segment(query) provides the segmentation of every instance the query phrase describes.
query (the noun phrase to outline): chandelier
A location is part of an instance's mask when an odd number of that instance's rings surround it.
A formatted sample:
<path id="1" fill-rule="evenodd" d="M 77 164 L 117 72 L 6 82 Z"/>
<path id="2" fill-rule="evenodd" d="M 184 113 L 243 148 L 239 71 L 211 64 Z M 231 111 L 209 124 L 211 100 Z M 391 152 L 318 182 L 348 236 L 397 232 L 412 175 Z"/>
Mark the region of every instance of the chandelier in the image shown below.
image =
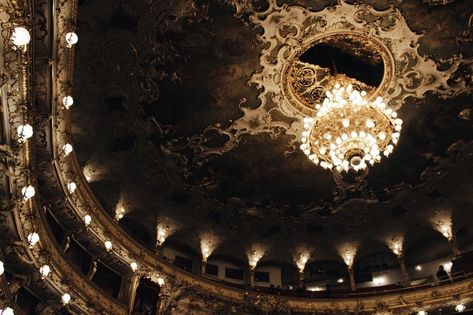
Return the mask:
<path id="1" fill-rule="evenodd" d="M 397 113 L 386 106 L 381 97 L 377 97 L 374 101 L 367 100 L 365 91 L 358 91 L 350 84 L 342 86 L 337 82 L 331 91 L 326 91 L 326 97 L 322 104 L 316 104 L 317 116 L 304 118 L 304 129 L 301 140 L 301 149 L 311 161 L 325 169 L 331 169 L 339 172 L 353 170 L 357 171 L 366 169 L 368 164 L 372 165 L 381 160 L 381 153 L 388 157 L 393 151 L 394 147 L 398 142 L 403 121 L 397 117 Z"/>

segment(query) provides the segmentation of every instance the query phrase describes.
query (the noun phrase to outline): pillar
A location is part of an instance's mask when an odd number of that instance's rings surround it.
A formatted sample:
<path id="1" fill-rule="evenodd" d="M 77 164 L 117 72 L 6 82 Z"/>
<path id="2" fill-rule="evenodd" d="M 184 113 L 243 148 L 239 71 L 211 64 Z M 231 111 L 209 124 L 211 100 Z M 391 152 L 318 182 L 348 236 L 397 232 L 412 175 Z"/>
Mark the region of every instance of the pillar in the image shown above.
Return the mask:
<path id="1" fill-rule="evenodd" d="M 207 261 L 203 259 L 202 258 L 201 265 L 201 275 L 205 275 L 206 273 L 206 269 Z"/>
<path id="2" fill-rule="evenodd" d="M 255 272 L 253 268 L 250 268 L 249 271 L 249 277 L 248 282 L 250 286 L 250 287 L 254 287 L 255 282 L 254 279 L 254 274 Z"/>
<path id="3" fill-rule="evenodd" d="M 131 274 L 133 275 L 123 276 L 121 284 L 118 299 L 126 305 L 128 305 L 129 314 L 131 314 L 133 309 L 134 304 L 136 295 L 136 291 L 139 283 L 140 277 L 140 275 L 136 274 Z"/>
<path id="4" fill-rule="evenodd" d="M 400 269 L 402 277 L 402 283 L 403 287 L 407 287 L 410 286 L 410 281 L 407 269 L 405 263 L 403 255 L 397 255 L 397 257 L 400 267 Z"/>
<path id="5" fill-rule="evenodd" d="M 301 287 L 304 283 L 304 271 L 299 271 L 299 283 Z"/>
<path id="6" fill-rule="evenodd" d="M 459 256 L 461 254 L 457 243 L 455 235 L 454 237 L 453 235 L 450 241 L 449 240 L 452 250 L 454 256 Z"/>
<path id="7" fill-rule="evenodd" d="M 350 286 L 352 291 L 356 291 L 356 285 L 354 271 L 352 266 L 349 266 L 348 269 L 349 274 Z"/>

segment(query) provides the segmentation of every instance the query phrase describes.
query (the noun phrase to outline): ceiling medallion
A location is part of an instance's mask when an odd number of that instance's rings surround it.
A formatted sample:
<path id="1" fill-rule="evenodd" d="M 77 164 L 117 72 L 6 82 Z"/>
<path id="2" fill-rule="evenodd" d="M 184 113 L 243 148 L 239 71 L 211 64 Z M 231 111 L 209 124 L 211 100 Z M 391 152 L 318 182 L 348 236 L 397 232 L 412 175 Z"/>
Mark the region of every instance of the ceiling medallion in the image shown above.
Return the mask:
<path id="1" fill-rule="evenodd" d="M 375 102 L 378 95 L 389 101 L 389 109 L 399 110 L 408 97 L 423 98 L 428 91 L 443 97 L 450 95 L 454 89 L 448 82 L 460 64 L 453 59 L 448 69 L 438 67 L 435 61 L 418 53 L 419 41 L 423 35 L 417 34 L 411 30 L 401 12 L 393 6 L 380 12 L 367 4 L 351 4 L 341 0 L 337 5 L 326 7 L 318 11 L 295 5 L 278 5 L 276 1 L 270 1 L 267 9 L 263 12 L 250 12 L 250 21 L 263 30 L 258 39 L 264 44 L 260 58 L 261 70 L 253 74 L 248 83 L 260 88 L 259 106 L 242 107 L 243 116 L 233 122 L 231 129 L 236 131 L 235 144 L 240 135 L 247 133 L 254 135 L 261 133 L 269 133 L 274 139 L 282 132 L 293 137 L 285 154 L 289 154 L 297 150 L 301 143 L 301 133 L 308 130 L 304 129 L 304 117 L 316 117 L 317 112 L 316 105 L 323 103 L 326 91 L 332 89 L 337 76 L 344 75 L 352 85 L 354 90 L 366 91 L 366 102 Z M 391 117 L 383 112 L 376 112 L 375 117 L 389 117 L 382 121 L 386 126 L 386 140 L 377 139 L 380 154 L 387 150 L 389 145 L 395 145 L 391 138 L 396 126 Z M 315 153 L 320 162 L 324 161 L 334 167 L 329 155 L 323 158 L 320 153 Z M 238 1 L 232 1 L 238 14 L 243 15 L 245 7 L 240 5 Z M 338 51 L 340 63 L 335 60 L 335 68 L 331 64 L 332 50 Z M 350 65 L 363 65 L 350 74 Z M 325 51 L 325 59 L 321 59 L 319 53 Z M 257 128 L 248 128 L 258 121 Z M 329 146 L 325 154 L 330 154 Z M 345 70 L 341 67 L 345 61 Z M 362 130 L 352 130 L 358 133 Z"/>
<path id="2" fill-rule="evenodd" d="M 351 169 L 357 171 L 366 169 L 367 164 L 373 164 L 381 161 L 381 154 L 388 156 L 393 150 L 399 139 L 403 121 L 397 117 L 397 113 L 386 106 L 381 97 L 377 97 L 373 102 L 366 99 L 367 92 L 354 89 L 352 84 L 342 85 L 337 82 L 331 91 L 327 91 L 323 103 L 315 106 L 317 113 L 314 117 L 304 117 L 304 130 L 302 134 L 300 147 L 312 162 L 319 164 L 322 168 L 348 172 Z"/>

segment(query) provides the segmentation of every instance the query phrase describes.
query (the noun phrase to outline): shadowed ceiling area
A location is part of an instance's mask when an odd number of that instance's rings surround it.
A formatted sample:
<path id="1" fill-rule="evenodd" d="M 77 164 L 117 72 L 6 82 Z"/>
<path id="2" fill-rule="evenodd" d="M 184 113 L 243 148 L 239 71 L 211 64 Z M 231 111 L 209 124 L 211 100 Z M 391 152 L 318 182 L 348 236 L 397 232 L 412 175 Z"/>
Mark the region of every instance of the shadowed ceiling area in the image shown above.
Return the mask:
<path id="1" fill-rule="evenodd" d="M 440 211 L 449 213 L 455 231 L 464 231 L 458 237 L 461 244 L 472 237 L 473 172 L 473 126 L 470 118 L 471 94 L 461 93 L 444 98 L 431 91 L 421 98 L 408 97 L 397 112 L 404 122 L 400 141 L 393 154 L 370 169 L 362 185 L 354 189 L 335 180 L 332 173 L 311 163 L 295 145 L 298 140 L 285 126 L 292 126 L 296 119 L 279 111 L 277 103 L 264 104 L 272 109 L 268 117 L 248 119 L 243 127 L 234 123 L 251 110 L 261 106 L 260 92 L 266 88 L 249 83 L 253 74 L 261 71 L 260 57 L 265 45 L 259 38 L 263 30 L 251 19 L 252 12 L 264 11 L 268 4 L 258 2 L 240 12 L 223 1 L 177 1 L 175 7 L 166 9 L 143 1 L 83 1 L 79 2 L 78 33 L 81 42 L 76 51 L 76 68 L 74 78 L 75 109 L 72 114 L 75 151 L 96 197 L 113 217 L 118 205 L 126 210 L 120 225 L 145 246 L 154 249 L 157 225 L 162 224 L 173 227 L 167 241 L 184 244 L 199 254 L 199 234 L 213 232 L 221 241 L 214 254 L 246 262 L 245 250 L 255 243 L 263 244 L 266 250 L 262 260 L 291 265 L 296 247 L 305 246 L 313 249 L 313 260 L 341 261 L 337 251 L 343 243 L 361 244 L 356 260 L 365 261 L 383 251 L 388 260 L 392 258 L 384 243 L 392 235 L 405 235 L 408 261 L 417 264 L 450 255 L 450 248 L 436 239 L 443 236 L 431 225 Z M 414 32 L 423 34 L 419 42 L 419 54 L 433 59 L 441 68 L 456 54 L 471 58 L 472 42 L 463 35 L 472 9 L 469 1 L 459 1 L 447 6 L 431 7 L 421 1 L 363 0 L 381 11 L 394 4 Z M 338 71 L 373 86 L 378 85 L 383 75 L 382 63 L 346 53 L 352 47 L 332 43 L 313 47 L 300 57 L 302 61 L 330 68 L 338 62 Z M 335 1 L 284 1 L 318 11 Z M 411 257 L 415 252 L 422 253 L 422 257 Z"/>

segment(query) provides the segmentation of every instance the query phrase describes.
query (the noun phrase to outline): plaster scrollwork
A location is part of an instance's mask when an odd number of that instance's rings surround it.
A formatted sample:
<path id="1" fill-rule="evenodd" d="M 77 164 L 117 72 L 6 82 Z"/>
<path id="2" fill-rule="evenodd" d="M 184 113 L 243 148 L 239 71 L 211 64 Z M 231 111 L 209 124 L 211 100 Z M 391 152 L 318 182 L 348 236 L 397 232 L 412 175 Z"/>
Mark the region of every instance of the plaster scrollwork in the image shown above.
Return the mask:
<path id="1" fill-rule="evenodd" d="M 323 42 L 332 36 L 349 39 L 356 38 L 363 43 L 365 50 L 375 52 L 382 57 L 384 68 L 384 76 L 380 85 L 375 88 L 364 87 L 373 94 L 381 95 L 390 102 L 390 106 L 396 110 L 400 109 L 408 97 L 423 98 L 429 91 L 441 98 L 446 98 L 467 92 L 471 87 L 471 79 L 466 78 L 471 72 L 471 61 L 459 55 L 447 59 L 435 60 L 418 53 L 419 42 L 423 35 L 412 31 L 400 11 L 393 7 L 383 11 L 378 11 L 366 4 L 351 4 L 340 0 L 338 4 L 315 12 L 299 6 L 279 5 L 274 1 L 270 1 L 267 9 L 260 11 L 249 1 L 228 1 L 236 10 L 235 16 L 241 17 L 247 13 L 252 26 L 264 30 L 257 38 L 263 46 L 259 61 L 261 70 L 254 73 L 247 83 L 259 89 L 258 104 L 249 104 L 245 99 L 238 105 L 242 116 L 228 124 L 216 123 L 206 128 L 200 135 L 196 135 L 187 141 L 166 144 L 163 148 L 170 154 L 181 156 L 179 152 L 186 148 L 192 149 L 194 153 L 193 161 L 187 161 L 191 166 L 199 167 L 203 165 L 213 156 L 221 155 L 238 146 L 243 136 L 267 134 L 274 140 L 283 134 L 290 135 L 285 154 L 291 154 L 296 150 L 299 137 L 302 130 L 302 116 L 313 115 L 315 111 L 314 104 L 322 100 L 325 82 L 332 78 L 324 69 L 300 62 L 299 57 L 317 42 Z M 209 147 L 205 145 L 207 138 L 217 137 L 223 137 L 222 145 Z M 289 87 L 293 82 L 300 91 L 296 93 L 291 92 Z M 190 171 L 187 166 L 183 170 Z M 296 96 L 300 93 L 302 98 Z"/>

